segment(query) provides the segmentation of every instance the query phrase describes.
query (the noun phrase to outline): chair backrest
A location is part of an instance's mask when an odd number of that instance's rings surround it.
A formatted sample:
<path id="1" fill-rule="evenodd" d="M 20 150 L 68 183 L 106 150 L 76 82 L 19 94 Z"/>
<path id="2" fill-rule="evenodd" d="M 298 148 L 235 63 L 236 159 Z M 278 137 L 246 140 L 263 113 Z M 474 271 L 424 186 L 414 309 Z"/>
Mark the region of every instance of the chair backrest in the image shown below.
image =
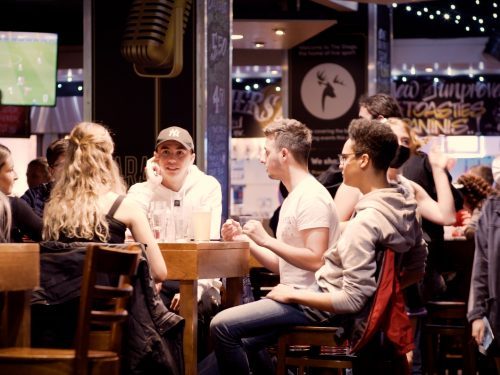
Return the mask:
<path id="1" fill-rule="evenodd" d="M 128 248 L 118 248 L 95 244 L 89 244 L 87 251 L 84 265 L 80 301 L 79 315 L 75 340 L 75 374 L 86 374 L 88 366 L 89 336 L 91 324 L 96 324 L 111 327 L 112 335 L 112 342 L 111 347 L 113 351 L 119 351 L 121 337 L 120 330 L 120 323 L 124 322 L 127 317 L 126 304 L 126 299 L 132 295 L 133 287 L 129 284 L 128 279 L 135 274 L 141 252 L 140 247 L 133 245 Z M 119 279 L 118 286 L 97 285 L 98 274 L 105 274 Z"/>
<path id="2" fill-rule="evenodd" d="M 413 348 L 413 336 L 410 322 L 405 310 L 404 300 L 399 284 L 395 253 L 390 249 L 386 249 L 383 253 L 383 257 L 378 267 L 377 287 L 369 308 L 369 312 L 364 330 L 359 338 L 351 347 L 351 353 L 357 353 L 366 345 L 379 330 L 383 331 L 387 339 L 397 346 L 398 351 L 405 353 Z"/>

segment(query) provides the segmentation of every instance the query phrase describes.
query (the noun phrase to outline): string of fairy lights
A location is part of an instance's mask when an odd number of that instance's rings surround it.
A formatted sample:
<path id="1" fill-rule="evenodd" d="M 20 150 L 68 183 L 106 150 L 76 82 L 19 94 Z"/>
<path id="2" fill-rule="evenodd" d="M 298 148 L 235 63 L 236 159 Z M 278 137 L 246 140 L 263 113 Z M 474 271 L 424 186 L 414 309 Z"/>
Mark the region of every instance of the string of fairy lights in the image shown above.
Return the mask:
<path id="1" fill-rule="evenodd" d="M 416 17 L 428 18 L 428 20 L 443 24 L 455 25 L 462 28 L 465 32 L 487 34 L 493 31 L 498 30 L 500 9 L 499 0 L 471 0 L 467 1 L 462 1 L 450 2 L 436 1 L 432 3 L 413 4 L 409 5 L 393 3 L 392 8 L 403 8 L 405 12 Z"/>

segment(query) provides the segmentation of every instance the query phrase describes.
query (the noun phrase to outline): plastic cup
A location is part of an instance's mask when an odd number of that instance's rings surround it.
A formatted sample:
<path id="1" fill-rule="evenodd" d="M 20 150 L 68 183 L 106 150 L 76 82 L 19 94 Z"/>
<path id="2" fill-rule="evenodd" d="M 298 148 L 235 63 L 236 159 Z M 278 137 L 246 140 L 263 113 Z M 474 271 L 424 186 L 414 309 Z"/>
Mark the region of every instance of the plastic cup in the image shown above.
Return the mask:
<path id="1" fill-rule="evenodd" d="M 211 215 L 211 211 L 207 209 L 199 209 L 197 210 L 193 210 L 192 215 L 192 222 L 194 238 L 195 241 L 209 241 L 210 239 Z"/>

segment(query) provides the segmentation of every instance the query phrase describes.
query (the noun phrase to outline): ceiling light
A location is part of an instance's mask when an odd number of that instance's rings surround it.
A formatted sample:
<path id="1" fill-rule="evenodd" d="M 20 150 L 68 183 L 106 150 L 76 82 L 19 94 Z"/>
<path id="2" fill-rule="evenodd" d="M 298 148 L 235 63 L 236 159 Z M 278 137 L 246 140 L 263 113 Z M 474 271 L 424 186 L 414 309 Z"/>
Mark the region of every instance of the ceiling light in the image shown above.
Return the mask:
<path id="1" fill-rule="evenodd" d="M 254 44 L 255 48 L 263 48 L 265 45 L 265 43 L 263 42 L 255 42 Z"/>
<path id="2" fill-rule="evenodd" d="M 243 39 L 244 36 L 240 34 L 232 34 L 231 37 L 232 40 L 239 40 Z"/>
<path id="3" fill-rule="evenodd" d="M 271 74 L 274 75 L 278 75 L 279 74 L 278 70 L 271 70 Z"/>
<path id="4" fill-rule="evenodd" d="M 238 83 L 241 83 L 242 81 L 242 79 L 241 78 L 237 78 L 234 80 Z"/>
<path id="5" fill-rule="evenodd" d="M 259 89 L 259 84 L 258 83 L 254 83 L 253 86 L 254 89 Z"/>
<path id="6" fill-rule="evenodd" d="M 425 67 L 425 72 L 426 72 L 430 73 L 434 71 L 433 70 L 431 67 L 427 67 L 426 69 Z"/>
<path id="7" fill-rule="evenodd" d="M 281 91 L 281 87 L 280 86 L 276 86 L 275 89 L 276 92 L 280 92 Z"/>
<path id="8" fill-rule="evenodd" d="M 265 82 L 269 84 L 270 82 L 271 84 L 271 79 L 267 78 L 266 78 Z"/>
<path id="9" fill-rule="evenodd" d="M 284 36 L 285 34 L 285 30 L 280 28 L 278 28 L 274 29 L 274 31 L 275 35 L 280 36 Z"/>

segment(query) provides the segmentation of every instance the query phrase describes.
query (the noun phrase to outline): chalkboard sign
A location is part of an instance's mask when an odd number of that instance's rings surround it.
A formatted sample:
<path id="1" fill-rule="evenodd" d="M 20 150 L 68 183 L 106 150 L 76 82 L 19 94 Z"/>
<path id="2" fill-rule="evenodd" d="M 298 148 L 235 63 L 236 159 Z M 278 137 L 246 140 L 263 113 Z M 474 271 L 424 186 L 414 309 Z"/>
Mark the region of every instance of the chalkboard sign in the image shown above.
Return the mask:
<path id="1" fill-rule="evenodd" d="M 500 135 L 500 77 L 495 75 L 485 75 L 480 77 L 458 76 L 420 76 L 400 78 L 395 82 L 395 90 L 396 96 L 403 110 L 403 114 L 417 134 L 422 136 L 443 134 L 448 135 Z"/>
<path id="2" fill-rule="evenodd" d="M 376 47 L 376 62 L 377 92 L 389 94 L 391 93 L 391 47 L 391 17 L 392 9 L 390 6 L 382 5 L 377 5 L 377 24 Z"/>
<path id="3" fill-rule="evenodd" d="M 208 0 L 207 5 L 207 107 L 207 173 L 215 177 L 222 184 L 223 199 L 222 206 L 224 218 L 228 218 L 229 162 L 230 114 L 230 68 L 229 64 L 230 42 L 230 2 L 223 0 Z"/>

